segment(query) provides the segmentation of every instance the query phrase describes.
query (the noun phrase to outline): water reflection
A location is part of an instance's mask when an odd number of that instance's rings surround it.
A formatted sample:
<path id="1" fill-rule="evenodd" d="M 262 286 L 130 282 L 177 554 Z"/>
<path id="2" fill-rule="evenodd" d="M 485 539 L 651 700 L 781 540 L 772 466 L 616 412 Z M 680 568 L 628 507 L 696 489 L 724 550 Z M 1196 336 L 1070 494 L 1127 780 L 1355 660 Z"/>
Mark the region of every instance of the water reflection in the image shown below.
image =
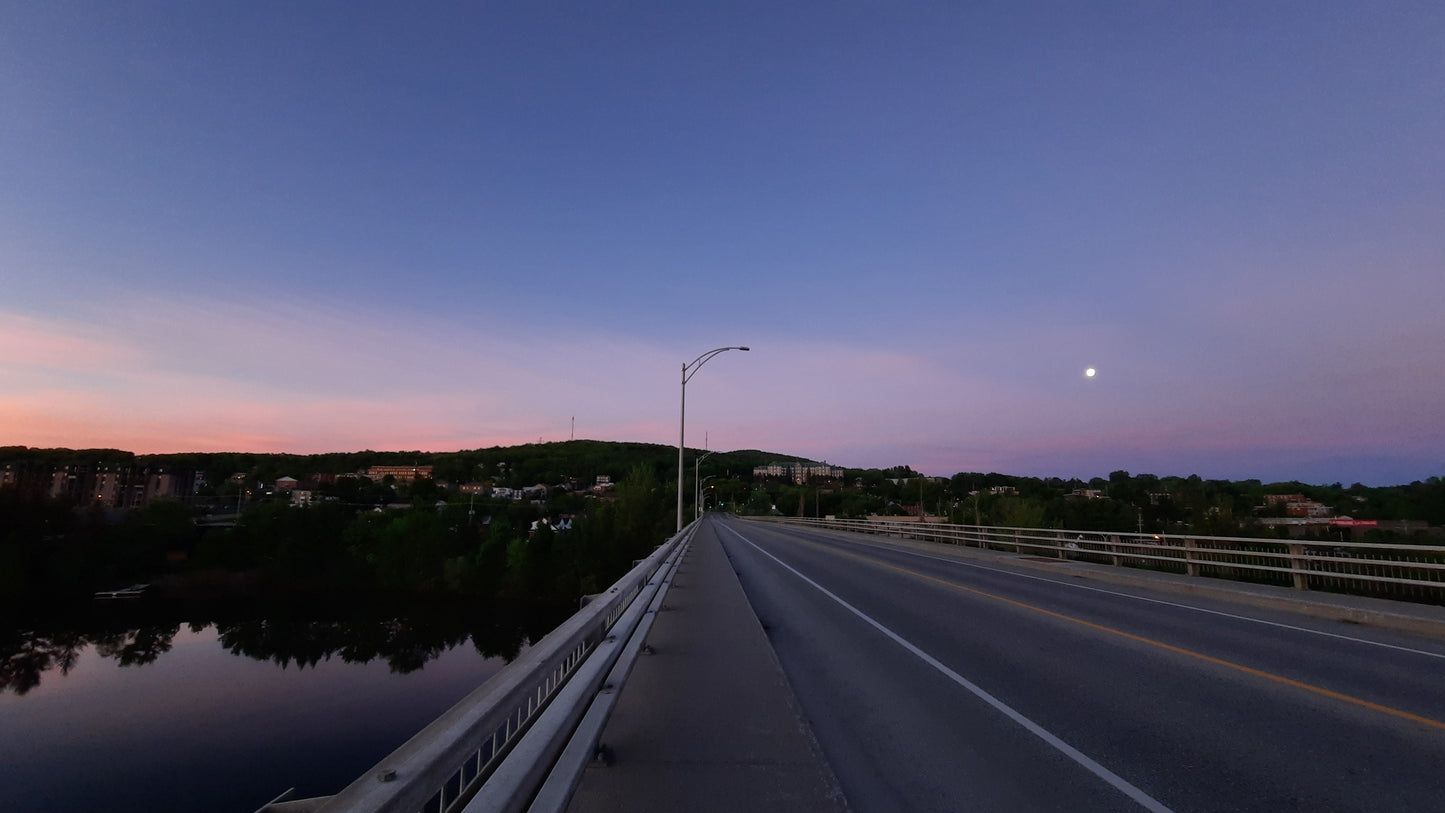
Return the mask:
<path id="1" fill-rule="evenodd" d="M 168 652 L 183 625 L 195 634 L 214 624 L 221 647 L 235 655 L 303 670 L 335 657 L 347 663 L 385 662 L 394 674 L 415 672 L 443 653 L 470 640 L 480 655 L 512 661 L 528 641 L 539 639 L 570 613 L 571 607 L 499 605 L 481 602 L 453 603 L 409 602 L 402 606 L 343 604 L 248 603 L 243 605 L 210 605 L 146 600 L 121 606 L 111 603 L 55 614 L 46 619 L 0 629 L 0 690 L 23 696 L 46 680 L 62 679 L 74 669 L 86 647 L 123 667 L 152 664 Z"/>

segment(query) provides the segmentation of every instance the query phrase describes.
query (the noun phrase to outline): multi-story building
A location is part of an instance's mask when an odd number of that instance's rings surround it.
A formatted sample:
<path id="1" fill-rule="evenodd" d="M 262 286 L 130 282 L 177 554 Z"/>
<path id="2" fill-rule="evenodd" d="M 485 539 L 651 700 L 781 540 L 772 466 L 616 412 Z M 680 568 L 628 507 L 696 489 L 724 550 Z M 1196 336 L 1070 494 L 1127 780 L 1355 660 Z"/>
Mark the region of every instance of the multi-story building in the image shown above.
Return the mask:
<path id="1" fill-rule="evenodd" d="M 83 504 L 94 499 L 94 473 L 91 466 L 80 464 L 74 464 L 54 467 L 50 479 L 49 498 L 56 500 L 63 500 L 79 504 Z"/>
<path id="2" fill-rule="evenodd" d="M 46 494 L 51 484 L 52 467 L 47 464 L 30 461 L 20 461 L 0 464 L 0 488 L 9 487 L 26 496 L 38 498 Z"/>
<path id="3" fill-rule="evenodd" d="M 124 463 L 98 463 L 94 465 L 82 464 L 70 464 L 52 467 L 47 494 L 51 499 L 62 500 L 79 505 L 97 505 L 109 508 L 128 508 L 141 506 L 154 499 L 183 499 L 193 495 L 195 474 L 192 470 L 158 466 L 142 467 Z"/>
<path id="4" fill-rule="evenodd" d="M 90 492 L 94 502 L 106 507 L 126 507 L 133 503 L 135 497 L 131 482 L 133 471 L 131 466 L 106 466 L 95 472 Z"/>
<path id="5" fill-rule="evenodd" d="M 773 462 L 762 466 L 758 466 L 753 469 L 754 478 L 773 477 L 787 478 L 799 483 L 806 482 L 813 479 L 841 479 L 844 475 L 844 469 L 824 463 L 796 462 Z"/>
<path id="6" fill-rule="evenodd" d="M 381 482 L 388 476 L 392 477 L 395 482 L 411 482 L 417 479 L 431 479 L 434 466 L 429 465 L 423 466 L 418 465 L 408 466 L 370 466 L 364 475 L 375 482 Z"/>

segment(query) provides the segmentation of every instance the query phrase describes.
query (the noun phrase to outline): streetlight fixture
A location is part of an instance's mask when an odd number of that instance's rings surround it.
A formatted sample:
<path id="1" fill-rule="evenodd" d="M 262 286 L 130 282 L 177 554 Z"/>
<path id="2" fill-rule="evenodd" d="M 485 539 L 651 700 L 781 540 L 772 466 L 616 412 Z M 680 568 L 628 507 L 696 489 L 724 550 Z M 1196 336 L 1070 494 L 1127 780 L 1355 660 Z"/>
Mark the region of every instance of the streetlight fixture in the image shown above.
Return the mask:
<path id="1" fill-rule="evenodd" d="M 685 414 L 686 386 L 691 377 L 709 360 L 718 354 L 731 350 L 750 351 L 748 346 L 730 346 L 712 349 L 701 355 L 681 368 L 681 401 L 678 455 L 677 506 L 677 532 L 683 529 L 683 495 L 685 464 L 684 458 L 685 440 Z"/>

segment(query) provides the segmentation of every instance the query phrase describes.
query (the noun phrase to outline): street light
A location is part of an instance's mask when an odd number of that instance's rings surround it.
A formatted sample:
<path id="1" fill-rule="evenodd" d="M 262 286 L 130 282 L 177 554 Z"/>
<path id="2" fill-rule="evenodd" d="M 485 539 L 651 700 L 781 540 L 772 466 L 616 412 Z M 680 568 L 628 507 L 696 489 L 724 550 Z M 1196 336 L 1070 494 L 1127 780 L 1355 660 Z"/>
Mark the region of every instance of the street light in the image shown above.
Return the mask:
<path id="1" fill-rule="evenodd" d="M 701 482 L 699 479 L 699 467 L 701 462 L 716 453 L 711 451 L 695 458 L 695 469 L 694 473 L 695 495 L 694 503 L 695 511 L 695 518 L 700 515 L 699 508 L 701 497 Z"/>
<path id="2" fill-rule="evenodd" d="M 680 427 L 678 454 L 677 507 L 677 531 L 681 532 L 683 525 L 683 507 L 685 429 L 685 416 L 686 384 L 702 365 L 718 354 L 731 350 L 750 351 L 747 346 L 728 346 L 714 349 L 706 352 L 681 368 L 681 394 Z"/>
<path id="3" fill-rule="evenodd" d="M 716 478 L 718 475 L 710 475 L 706 478 L 699 480 L 695 477 L 695 518 L 700 517 L 703 512 L 705 497 L 703 493 L 702 485 L 708 481 Z"/>

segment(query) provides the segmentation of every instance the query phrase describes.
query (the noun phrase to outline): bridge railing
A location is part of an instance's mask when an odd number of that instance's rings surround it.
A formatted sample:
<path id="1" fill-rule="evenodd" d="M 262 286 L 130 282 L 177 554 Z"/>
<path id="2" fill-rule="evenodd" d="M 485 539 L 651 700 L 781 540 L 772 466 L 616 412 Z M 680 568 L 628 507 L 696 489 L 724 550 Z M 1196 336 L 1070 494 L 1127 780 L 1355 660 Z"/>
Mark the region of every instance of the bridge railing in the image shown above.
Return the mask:
<path id="1" fill-rule="evenodd" d="M 625 614 L 639 616 L 633 600 L 656 589 L 663 566 L 696 530 L 694 524 L 666 542 L 605 591 L 539 641 L 525 650 L 512 662 L 334 797 L 288 800 L 285 795 L 262 808 L 258 813 L 290 813 L 294 811 L 345 811 L 359 813 L 455 813 L 462 810 L 575 673 L 582 672 L 592 652 L 606 639 L 610 648 L 613 626 Z"/>
<path id="2" fill-rule="evenodd" d="M 925 523 L 918 520 L 876 520 L 773 518 L 773 521 L 1012 552 L 1030 556 L 1065 559 L 1207 577 L 1283 585 L 1303 590 L 1314 589 L 1428 603 L 1445 603 L 1445 546 L 1381 543 L 1110 532 Z"/>

